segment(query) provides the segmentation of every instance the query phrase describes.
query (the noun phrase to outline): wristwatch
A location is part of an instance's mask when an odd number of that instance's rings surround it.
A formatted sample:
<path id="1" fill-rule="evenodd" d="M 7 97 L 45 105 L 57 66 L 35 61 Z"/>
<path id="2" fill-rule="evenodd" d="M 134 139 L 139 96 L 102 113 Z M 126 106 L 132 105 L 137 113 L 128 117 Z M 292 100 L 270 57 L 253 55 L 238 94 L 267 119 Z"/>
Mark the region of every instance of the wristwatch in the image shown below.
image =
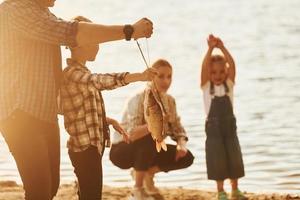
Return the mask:
<path id="1" fill-rule="evenodd" d="M 132 25 L 126 24 L 123 29 L 123 33 L 125 34 L 125 39 L 128 41 L 130 41 L 133 33 L 134 31 L 134 29 Z"/>

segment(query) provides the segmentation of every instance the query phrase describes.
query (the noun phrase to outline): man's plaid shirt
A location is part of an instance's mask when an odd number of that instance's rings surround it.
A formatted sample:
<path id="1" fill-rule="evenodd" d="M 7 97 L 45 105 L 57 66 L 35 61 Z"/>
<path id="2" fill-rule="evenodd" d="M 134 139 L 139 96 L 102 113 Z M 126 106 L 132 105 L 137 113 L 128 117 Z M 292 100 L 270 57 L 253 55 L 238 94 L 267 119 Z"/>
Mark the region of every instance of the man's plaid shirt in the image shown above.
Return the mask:
<path id="1" fill-rule="evenodd" d="M 52 123 L 57 122 L 57 94 L 61 72 L 61 62 L 60 45 L 72 45 L 76 44 L 75 38 L 77 30 L 77 22 L 70 22 L 59 19 L 52 14 L 48 8 L 43 8 L 34 0 L 5 0 L 0 5 L 0 121 L 7 119 L 14 110 L 19 109 L 41 120 Z"/>
<path id="2" fill-rule="evenodd" d="M 101 154 L 105 144 L 104 143 L 108 136 L 108 128 L 106 124 L 105 111 L 104 103 L 101 94 L 100 90 L 109 90 L 126 85 L 124 79 L 127 73 L 92 74 L 87 67 L 77 62 L 67 59 L 68 66 L 63 71 L 63 81 L 61 89 L 61 101 L 65 127 L 70 137 L 67 145 L 70 150 L 76 152 L 84 151 L 90 146 L 96 146 Z"/>

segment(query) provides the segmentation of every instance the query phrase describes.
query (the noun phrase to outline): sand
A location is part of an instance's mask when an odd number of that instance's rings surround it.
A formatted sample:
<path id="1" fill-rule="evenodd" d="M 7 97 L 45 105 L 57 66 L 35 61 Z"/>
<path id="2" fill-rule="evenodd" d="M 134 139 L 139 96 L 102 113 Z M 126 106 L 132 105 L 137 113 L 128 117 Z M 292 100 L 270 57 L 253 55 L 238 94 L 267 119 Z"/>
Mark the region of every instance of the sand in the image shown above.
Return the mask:
<path id="1" fill-rule="evenodd" d="M 160 188 L 161 192 L 165 200 L 206 200 L 215 199 L 216 194 L 212 192 L 207 191 L 187 189 L 179 187 L 175 188 Z M 0 200 L 20 200 L 24 199 L 24 192 L 21 186 L 12 181 L 2 181 L 0 184 Z M 130 187 L 116 187 L 104 186 L 103 191 L 103 200 L 127 200 L 130 194 Z M 250 200 L 300 200 L 300 196 L 295 194 L 292 195 L 288 194 L 260 194 L 246 193 Z M 58 193 L 54 200 L 77 200 L 75 184 L 69 183 L 71 184 L 64 184 L 60 186 Z"/>

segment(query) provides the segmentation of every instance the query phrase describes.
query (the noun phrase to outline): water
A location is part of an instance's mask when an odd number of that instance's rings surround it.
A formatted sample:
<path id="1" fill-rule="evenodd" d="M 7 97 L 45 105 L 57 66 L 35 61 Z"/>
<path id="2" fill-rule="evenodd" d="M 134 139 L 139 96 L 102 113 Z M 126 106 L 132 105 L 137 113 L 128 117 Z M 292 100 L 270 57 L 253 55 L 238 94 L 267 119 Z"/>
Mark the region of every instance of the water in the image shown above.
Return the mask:
<path id="1" fill-rule="evenodd" d="M 103 24 L 120 24 L 131 23 L 142 17 L 146 16 L 153 20 L 155 25 L 154 35 L 149 41 L 150 56 L 151 60 L 161 57 L 168 59 L 174 65 L 174 79 L 170 92 L 176 99 L 179 113 L 190 138 L 189 147 L 196 157 L 193 165 L 185 170 L 175 171 L 157 176 L 157 184 L 161 186 L 181 186 L 191 188 L 214 189 L 214 182 L 206 180 L 206 174 L 204 144 L 205 140 L 204 127 L 204 121 L 205 117 L 201 92 L 199 88 L 199 65 L 207 47 L 206 38 L 209 33 L 213 33 L 223 38 L 225 44 L 234 56 L 237 67 L 237 76 L 235 92 L 235 111 L 238 121 L 238 131 L 244 157 L 246 177 L 241 180 L 241 188 L 250 191 L 284 192 L 299 193 L 300 187 L 300 86 L 300 16 L 299 11 L 300 1 L 296 0 L 283 1 L 279 0 L 272 0 L 232 1 L 226 0 L 214 1 L 194 0 L 184 1 L 176 0 L 152 1 L 148 0 L 140 1 L 95 0 L 76 1 L 72 0 L 56 1 L 56 8 L 52 11 L 61 17 L 68 19 L 76 15 L 83 15 Z M 94 72 L 143 71 L 145 67 L 134 42 L 126 42 L 122 41 L 101 45 L 100 54 L 95 63 L 90 64 Z M 108 115 L 120 119 L 124 101 L 130 93 L 142 87 L 144 84 L 134 84 L 112 91 L 104 92 L 104 96 Z M 104 168 L 104 184 L 118 186 L 129 186 L 133 184 L 128 171 L 119 169 L 111 164 L 108 158 L 108 148 L 103 158 Z M 15 165 L 1 136 L 0 143 L 0 180 L 13 180 L 20 181 Z M 67 135 L 62 127 L 61 131 L 62 145 L 61 176 L 62 182 L 69 182 L 75 180 L 65 146 Z M 146 43 L 141 39 L 142 48 L 146 51 Z M 68 51 L 63 49 L 64 57 L 68 56 Z"/>

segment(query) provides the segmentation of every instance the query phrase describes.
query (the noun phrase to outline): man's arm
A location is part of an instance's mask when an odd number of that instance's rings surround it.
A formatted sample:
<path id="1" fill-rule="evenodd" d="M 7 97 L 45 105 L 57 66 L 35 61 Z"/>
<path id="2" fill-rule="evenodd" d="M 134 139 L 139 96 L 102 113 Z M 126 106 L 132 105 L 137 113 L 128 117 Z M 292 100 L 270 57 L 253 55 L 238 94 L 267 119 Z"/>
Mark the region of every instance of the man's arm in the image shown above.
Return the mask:
<path id="1" fill-rule="evenodd" d="M 77 45 L 80 46 L 88 44 L 97 44 L 112 41 L 125 39 L 125 35 L 123 31 L 124 27 L 123 25 L 113 25 L 111 26 L 92 23 L 80 22 L 78 25 L 78 29 L 76 37 Z M 145 18 L 143 18 L 132 25 L 133 29 L 133 31 L 132 38 L 136 39 L 145 37 L 148 38 L 152 35 L 153 29 L 153 25 L 151 21 Z"/>
<path id="2" fill-rule="evenodd" d="M 80 46 L 90 44 L 97 44 L 105 42 L 124 39 L 125 35 L 123 31 L 124 25 L 105 25 L 82 22 L 65 21 L 56 17 L 47 9 L 41 9 L 39 5 L 34 1 L 18 1 L 18 3 L 13 4 L 8 1 L 4 2 L 9 18 L 9 23 L 11 23 L 12 27 L 20 36 L 47 43 L 60 45 L 75 46 Z M 132 38 L 136 39 L 144 37 L 149 37 L 152 35 L 153 25 L 151 21 L 145 18 L 143 18 L 132 25 L 134 32 L 133 30 Z"/>

